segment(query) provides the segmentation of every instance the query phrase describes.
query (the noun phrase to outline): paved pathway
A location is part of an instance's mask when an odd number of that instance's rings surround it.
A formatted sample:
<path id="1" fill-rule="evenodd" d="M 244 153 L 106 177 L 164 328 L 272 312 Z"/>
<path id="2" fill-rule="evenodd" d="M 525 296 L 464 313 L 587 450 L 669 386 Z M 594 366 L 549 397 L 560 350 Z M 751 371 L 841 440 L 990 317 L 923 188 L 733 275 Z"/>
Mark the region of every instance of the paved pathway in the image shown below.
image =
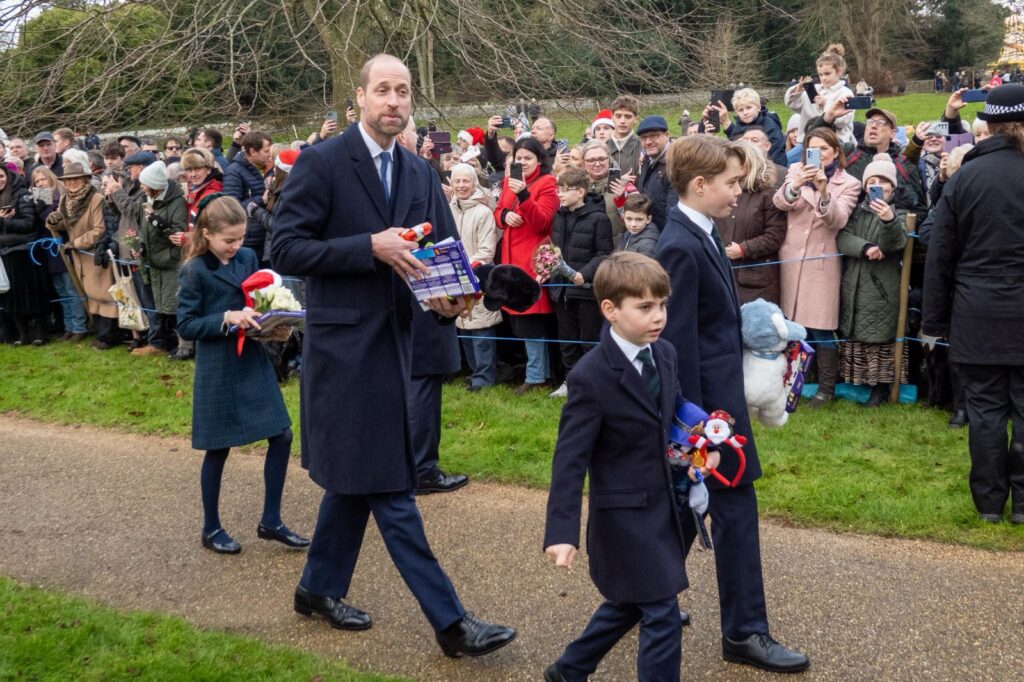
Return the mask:
<path id="1" fill-rule="evenodd" d="M 262 457 L 233 453 L 226 469 L 222 504 L 224 524 L 245 547 L 240 557 L 217 556 L 200 548 L 199 456 L 183 440 L 133 436 L 91 428 L 60 427 L 0 416 L 0 573 L 32 585 L 84 594 L 120 608 L 151 610 L 179 615 L 200 627 L 239 632 L 344 659 L 356 667 L 423 680 L 534 680 L 578 631 L 600 599 L 587 578 L 585 560 L 569 575 L 548 566 L 540 551 L 546 494 L 539 491 L 474 482 L 458 493 L 422 498 L 421 505 L 431 543 L 469 610 L 520 629 L 519 639 L 501 652 L 481 659 L 452 661 L 440 654 L 428 625 L 385 554 L 378 532 L 370 528 L 350 595 L 351 602 L 370 612 L 376 621 L 368 633 L 343 633 L 292 613 L 291 596 L 304 556 L 255 537 L 262 490 Z M 813 667 L 802 679 L 1011 680 L 1024 678 L 1024 555 L 983 552 L 954 546 L 843 535 L 762 524 L 762 539 L 770 621 L 776 637 L 808 652 Z M 688 565 L 692 587 L 680 598 L 696 623 L 683 631 L 684 679 L 768 679 L 773 676 L 721 661 L 714 566 L 708 553 L 694 553 Z M 295 464 L 285 491 L 284 518 L 294 529 L 310 532 L 321 492 Z M 620 681 L 634 678 L 635 635 L 611 652 L 594 679 Z"/>

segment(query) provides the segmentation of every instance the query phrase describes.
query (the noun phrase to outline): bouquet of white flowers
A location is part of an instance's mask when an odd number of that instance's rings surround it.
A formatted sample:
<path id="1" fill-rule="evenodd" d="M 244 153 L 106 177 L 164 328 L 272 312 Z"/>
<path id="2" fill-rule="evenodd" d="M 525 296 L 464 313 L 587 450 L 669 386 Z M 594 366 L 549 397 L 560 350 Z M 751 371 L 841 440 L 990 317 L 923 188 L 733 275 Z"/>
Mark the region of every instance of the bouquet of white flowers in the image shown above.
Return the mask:
<path id="1" fill-rule="evenodd" d="M 256 337 L 265 337 L 275 328 L 282 325 L 297 326 L 303 323 L 305 316 L 305 311 L 290 289 L 284 285 L 281 276 L 272 270 L 264 269 L 251 274 L 242 284 L 242 289 L 245 296 L 247 307 L 261 314 L 257 319 L 260 329 L 249 329 L 246 335 Z"/>

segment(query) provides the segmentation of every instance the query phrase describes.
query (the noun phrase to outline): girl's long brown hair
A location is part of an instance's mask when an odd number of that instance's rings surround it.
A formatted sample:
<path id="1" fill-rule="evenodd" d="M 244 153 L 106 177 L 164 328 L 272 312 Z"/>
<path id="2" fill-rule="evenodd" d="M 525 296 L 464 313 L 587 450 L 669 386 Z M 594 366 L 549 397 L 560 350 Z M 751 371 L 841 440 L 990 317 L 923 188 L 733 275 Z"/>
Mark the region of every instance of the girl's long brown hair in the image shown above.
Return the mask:
<path id="1" fill-rule="evenodd" d="M 204 234 L 204 229 L 214 235 L 224 229 L 247 223 L 247 216 L 245 211 L 237 200 L 232 197 L 222 195 L 213 199 L 201 209 L 192 236 L 188 257 L 190 259 L 201 256 L 209 251 L 209 243 Z"/>

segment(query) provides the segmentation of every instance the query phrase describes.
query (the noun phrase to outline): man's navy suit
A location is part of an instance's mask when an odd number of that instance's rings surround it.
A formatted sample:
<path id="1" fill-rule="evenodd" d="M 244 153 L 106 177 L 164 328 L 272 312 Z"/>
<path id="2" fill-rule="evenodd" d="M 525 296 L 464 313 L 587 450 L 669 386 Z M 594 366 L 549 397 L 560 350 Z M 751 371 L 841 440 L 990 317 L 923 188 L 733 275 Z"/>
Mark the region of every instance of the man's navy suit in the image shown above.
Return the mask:
<path id="1" fill-rule="evenodd" d="M 608 327 L 601 332 L 600 346 L 584 355 L 568 377 L 568 399 L 563 409 L 553 464 L 544 546 L 563 544 L 580 545 L 581 503 L 584 475 L 589 474 L 589 504 L 587 546 L 591 578 L 606 601 L 596 610 L 583 634 L 569 646 L 556 664 L 565 678 L 574 681 L 592 673 L 607 651 L 637 623 L 641 624 L 638 664 L 640 679 L 673 680 L 680 676 L 679 638 L 681 625 L 676 595 L 687 587 L 684 533 L 676 508 L 671 472 L 665 449 L 676 397 L 675 350 L 664 340 L 651 345 L 653 359 L 660 376 L 661 394 L 658 402 L 652 397 L 635 367 L 611 337 Z"/>
<path id="2" fill-rule="evenodd" d="M 451 220 L 432 183 L 430 168 L 396 143 L 389 203 L 378 170 L 357 125 L 340 136 L 304 150 L 293 167 L 277 210 L 271 250 L 273 265 L 280 273 L 306 277 L 308 298 L 301 389 L 302 464 L 325 493 L 300 585 L 315 596 L 346 597 L 368 517 L 372 513 L 395 564 L 436 631 L 460 621 L 465 613 L 448 579 L 430 551 L 413 495 L 416 474 L 406 401 L 410 390 L 413 303 L 410 290 L 392 269 L 372 256 L 371 234 L 393 227 L 410 227 L 426 221 L 435 226 L 434 240 L 447 238 Z"/>
<path id="3" fill-rule="evenodd" d="M 735 432 L 746 437 L 746 470 L 737 488 L 726 488 L 710 477 L 708 483 L 723 634 L 732 639 L 744 639 L 755 633 L 768 633 L 760 553 L 757 506 L 753 483 L 761 473 L 744 394 L 740 310 L 732 276 L 726 260 L 710 237 L 676 206 L 670 210 L 658 241 L 657 259 L 669 274 L 672 287 L 666 327 L 661 337 L 673 343 L 678 355 L 677 367 L 681 394 L 707 411 L 726 410 L 735 420 Z M 729 480 L 736 474 L 738 461 L 730 449 L 724 448 L 719 469 Z M 696 534 L 691 517 L 683 518 L 689 545 Z"/>

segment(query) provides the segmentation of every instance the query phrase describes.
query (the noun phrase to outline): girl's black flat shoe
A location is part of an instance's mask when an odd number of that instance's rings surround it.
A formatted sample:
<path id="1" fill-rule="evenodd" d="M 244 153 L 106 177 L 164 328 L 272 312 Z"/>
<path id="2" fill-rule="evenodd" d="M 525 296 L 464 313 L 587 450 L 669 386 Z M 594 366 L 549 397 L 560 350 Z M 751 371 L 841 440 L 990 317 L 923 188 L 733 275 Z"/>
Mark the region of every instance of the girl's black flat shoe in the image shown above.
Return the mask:
<path id="1" fill-rule="evenodd" d="M 274 528 L 259 524 L 257 528 L 257 534 L 259 538 L 276 541 L 293 548 L 304 548 L 309 546 L 310 540 L 291 531 L 284 523 Z"/>
<path id="2" fill-rule="evenodd" d="M 202 533 L 202 543 L 203 547 L 217 553 L 226 554 L 236 554 L 241 552 L 241 546 L 228 535 L 221 527 L 208 534 Z M 222 532 L 227 539 L 226 541 L 217 541 L 214 539 L 218 534 Z"/>

